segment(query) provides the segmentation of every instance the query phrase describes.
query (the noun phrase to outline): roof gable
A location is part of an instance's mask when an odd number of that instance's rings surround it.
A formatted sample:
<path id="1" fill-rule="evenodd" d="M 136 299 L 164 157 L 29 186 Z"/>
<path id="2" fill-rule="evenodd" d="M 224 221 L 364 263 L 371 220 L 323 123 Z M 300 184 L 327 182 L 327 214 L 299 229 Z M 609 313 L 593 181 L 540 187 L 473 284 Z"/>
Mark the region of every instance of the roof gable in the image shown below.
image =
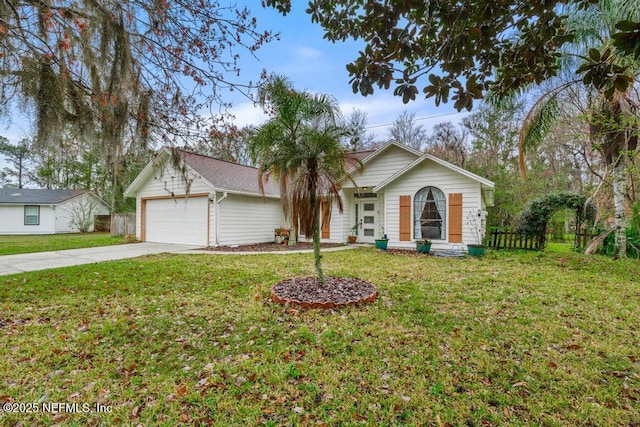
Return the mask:
<path id="1" fill-rule="evenodd" d="M 395 141 L 389 141 L 377 149 L 368 151 L 358 152 L 350 155 L 354 157 L 358 160 L 364 165 L 374 159 L 379 157 L 389 150 L 392 147 L 396 147 L 406 151 L 412 154 L 417 158 L 423 154 L 421 152 L 403 144 L 401 144 Z M 351 173 L 358 169 L 359 165 L 355 165 L 349 172 Z"/>
<path id="2" fill-rule="evenodd" d="M 426 160 L 430 160 L 455 172 L 480 183 L 484 186 L 493 189 L 494 187 L 494 183 L 487 179 L 479 176 L 458 166 L 452 164 L 430 154 L 426 153 L 412 163 L 401 169 L 377 185 L 373 190 L 375 193 L 379 191 L 402 175 L 415 168 Z"/>

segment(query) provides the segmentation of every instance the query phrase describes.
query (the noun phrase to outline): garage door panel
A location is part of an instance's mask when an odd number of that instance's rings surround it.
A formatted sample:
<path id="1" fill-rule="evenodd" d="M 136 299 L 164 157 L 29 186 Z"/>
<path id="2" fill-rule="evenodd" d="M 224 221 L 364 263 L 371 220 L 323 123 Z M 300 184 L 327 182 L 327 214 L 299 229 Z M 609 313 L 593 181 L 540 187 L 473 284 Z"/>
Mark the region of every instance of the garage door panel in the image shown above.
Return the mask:
<path id="1" fill-rule="evenodd" d="M 146 201 L 145 218 L 145 240 L 149 242 L 185 244 L 207 246 L 208 218 L 208 197 L 190 197 L 188 198 L 154 199 Z"/>

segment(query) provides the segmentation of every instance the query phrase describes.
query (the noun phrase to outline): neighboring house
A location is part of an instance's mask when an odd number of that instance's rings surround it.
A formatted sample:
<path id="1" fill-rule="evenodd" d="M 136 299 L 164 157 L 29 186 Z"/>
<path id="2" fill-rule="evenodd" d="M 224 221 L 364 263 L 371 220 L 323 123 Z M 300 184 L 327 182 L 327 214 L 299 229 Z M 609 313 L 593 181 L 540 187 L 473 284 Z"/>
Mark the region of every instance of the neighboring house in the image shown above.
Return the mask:
<path id="1" fill-rule="evenodd" d="M 353 226 L 358 224 L 358 242 L 369 243 L 387 234 L 390 247 L 414 247 L 416 239 L 431 239 L 435 250 L 453 248 L 476 242 L 478 236 L 483 234 L 487 206 L 493 206 L 494 183 L 428 154 L 424 154 L 403 145 L 391 142 L 374 151 L 356 153 L 351 156 L 362 162 L 362 171 L 355 165 L 352 171 L 357 187 L 346 179 L 343 183 L 344 212 L 340 215 L 334 205 L 330 222 L 322 225 L 322 240 L 328 242 L 345 242 Z M 265 194 L 260 193 L 257 169 L 179 150 L 181 162 L 178 168 L 171 165 L 169 149 L 163 149 L 157 157 L 147 165 L 126 191 L 125 196 L 137 198 L 137 236 L 141 241 L 180 243 L 205 246 L 234 245 L 272 241 L 275 228 L 284 225 L 278 187 L 271 180 L 263 182 Z"/>
<path id="2" fill-rule="evenodd" d="M 91 214 L 95 219 L 95 215 L 109 215 L 109 207 L 103 200 L 90 191 L 86 190 L 61 190 L 1 188 L 0 193 L 0 234 L 49 234 L 78 232 L 79 230 L 70 224 L 73 212 L 87 212 L 88 206 L 93 206 Z M 94 230 L 92 225 L 89 231 Z"/>
<path id="3" fill-rule="evenodd" d="M 278 187 L 270 181 L 264 182 L 264 196 L 259 189 L 258 169 L 179 150 L 181 165 L 177 168 L 172 165 L 170 150 L 164 147 L 155 159 L 148 163 L 124 193 L 128 197 L 136 197 L 136 236 L 140 241 L 175 243 L 203 246 L 234 245 L 273 241 L 274 229 L 283 225 L 283 217 Z"/>

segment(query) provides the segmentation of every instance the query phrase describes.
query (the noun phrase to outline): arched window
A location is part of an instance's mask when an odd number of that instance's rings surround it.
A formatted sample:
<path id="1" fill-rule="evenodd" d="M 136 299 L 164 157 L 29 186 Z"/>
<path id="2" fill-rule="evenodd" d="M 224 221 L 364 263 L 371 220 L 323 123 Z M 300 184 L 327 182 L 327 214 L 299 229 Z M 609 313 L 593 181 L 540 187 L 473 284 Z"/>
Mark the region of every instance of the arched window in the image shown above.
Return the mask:
<path id="1" fill-rule="evenodd" d="M 446 199 L 444 193 L 436 187 L 429 186 L 423 188 L 416 193 L 414 199 L 414 239 L 445 239 L 446 227 Z"/>

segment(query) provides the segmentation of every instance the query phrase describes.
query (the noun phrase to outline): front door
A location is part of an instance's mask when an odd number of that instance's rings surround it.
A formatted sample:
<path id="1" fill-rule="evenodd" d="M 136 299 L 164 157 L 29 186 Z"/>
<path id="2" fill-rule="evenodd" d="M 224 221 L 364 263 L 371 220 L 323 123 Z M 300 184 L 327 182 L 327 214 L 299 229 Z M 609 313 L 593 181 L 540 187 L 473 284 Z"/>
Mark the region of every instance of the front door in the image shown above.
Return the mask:
<path id="1" fill-rule="evenodd" d="M 356 220 L 359 227 L 358 234 L 358 240 L 362 243 L 374 243 L 379 234 L 377 199 L 364 200 L 356 201 Z"/>

